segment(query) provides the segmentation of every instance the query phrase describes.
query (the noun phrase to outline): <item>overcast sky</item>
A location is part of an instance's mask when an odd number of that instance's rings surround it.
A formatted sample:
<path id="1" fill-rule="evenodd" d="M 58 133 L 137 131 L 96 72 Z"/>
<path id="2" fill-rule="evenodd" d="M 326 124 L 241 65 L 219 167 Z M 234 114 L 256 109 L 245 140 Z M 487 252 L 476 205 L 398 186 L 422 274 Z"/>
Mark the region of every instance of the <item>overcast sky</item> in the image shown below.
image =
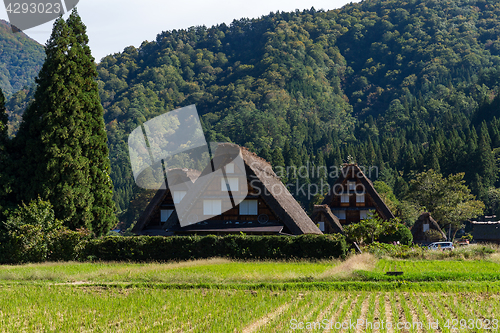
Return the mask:
<path id="1" fill-rule="evenodd" d="M 290 11 L 314 8 L 328 10 L 342 7 L 344 4 L 359 1 L 333 0 L 212 0 L 166 0 L 80 0 L 77 9 L 87 27 L 92 53 L 97 61 L 109 54 L 120 52 L 126 47 L 132 45 L 138 48 L 144 40 L 152 41 L 156 39 L 156 35 L 162 31 L 187 28 L 191 26 L 201 25 L 210 26 L 221 23 L 231 23 L 234 19 L 259 17 L 277 11 Z M 28 35 L 43 45 L 49 39 L 53 21 L 24 31 Z M 0 18 L 8 21 L 8 17 L 4 7 L 0 2 Z"/>

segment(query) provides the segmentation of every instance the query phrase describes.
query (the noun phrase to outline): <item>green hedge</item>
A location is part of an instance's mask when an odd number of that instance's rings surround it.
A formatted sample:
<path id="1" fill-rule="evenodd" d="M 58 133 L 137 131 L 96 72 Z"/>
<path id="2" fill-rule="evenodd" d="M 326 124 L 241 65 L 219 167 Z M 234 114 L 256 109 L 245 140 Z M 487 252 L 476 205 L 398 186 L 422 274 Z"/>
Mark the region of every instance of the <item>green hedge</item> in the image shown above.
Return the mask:
<path id="1" fill-rule="evenodd" d="M 86 243 L 79 252 L 78 256 L 80 260 L 127 261 L 162 261 L 196 259 L 215 257 L 226 257 L 236 259 L 315 259 L 344 258 L 347 253 L 347 245 L 343 235 L 305 235 L 293 237 L 285 236 L 248 236 L 242 235 L 232 236 L 175 236 L 171 237 L 151 236 L 123 237 L 105 237 L 91 240 Z"/>
<path id="2" fill-rule="evenodd" d="M 11 235 L 10 239 L 0 239 L 0 263 L 16 264 L 29 262 L 64 261 L 76 260 L 81 261 L 136 261 L 140 262 L 200 259 L 214 257 L 225 257 L 235 259 L 317 259 L 344 258 L 348 252 L 345 237 L 339 234 L 325 235 L 277 236 L 251 236 L 241 235 L 219 236 L 175 236 L 171 237 L 153 236 L 144 236 L 122 237 L 110 236 L 91 239 L 88 233 L 81 231 L 62 230 L 47 236 L 31 228 L 18 235 Z"/>

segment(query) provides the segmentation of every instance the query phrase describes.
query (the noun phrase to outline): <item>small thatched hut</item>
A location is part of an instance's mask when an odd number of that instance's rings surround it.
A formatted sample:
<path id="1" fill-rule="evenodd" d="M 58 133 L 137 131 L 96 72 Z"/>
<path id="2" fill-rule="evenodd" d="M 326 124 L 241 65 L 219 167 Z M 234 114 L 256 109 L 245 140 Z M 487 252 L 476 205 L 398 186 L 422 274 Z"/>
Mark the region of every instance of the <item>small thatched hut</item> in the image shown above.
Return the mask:
<path id="1" fill-rule="evenodd" d="M 411 230 L 413 237 L 413 243 L 429 243 L 441 240 L 446 239 L 446 235 L 441 229 L 436 221 L 432 217 L 429 212 L 423 212 L 419 217 L 415 223 Z"/>

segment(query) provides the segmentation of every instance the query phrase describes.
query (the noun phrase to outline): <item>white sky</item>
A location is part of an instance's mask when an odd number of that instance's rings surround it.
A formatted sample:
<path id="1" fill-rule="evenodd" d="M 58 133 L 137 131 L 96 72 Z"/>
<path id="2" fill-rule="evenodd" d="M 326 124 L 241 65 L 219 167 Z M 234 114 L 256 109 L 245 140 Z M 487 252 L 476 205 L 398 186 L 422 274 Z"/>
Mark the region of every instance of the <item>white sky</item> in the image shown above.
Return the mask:
<path id="1" fill-rule="evenodd" d="M 97 61 L 109 54 L 120 52 L 126 47 L 132 45 L 138 48 L 144 40 L 152 41 L 156 39 L 156 35 L 166 30 L 183 29 L 191 26 L 204 25 L 208 27 L 217 24 L 224 23 L 229 24 L 235 19 L 239 19 L 244 17 L 253 18 L 268 14 L 272 11 L 289 11 L 309 9 L 313 6 L 317 10 L 322 9 L 326 10 L 339 8 L 347 3 L 360 1 L 334 0 L 231 0 L 187 0 L 183 1 L 140 0 L 80 0 L 77 7 L 82 20 L 86 24 L 92 52 Z M 50 35 L 53 21 L 24 31 L 27 35 L 44 45 Z M 0 18 L 9 21 L 5 8 L 0 2 Z"/>

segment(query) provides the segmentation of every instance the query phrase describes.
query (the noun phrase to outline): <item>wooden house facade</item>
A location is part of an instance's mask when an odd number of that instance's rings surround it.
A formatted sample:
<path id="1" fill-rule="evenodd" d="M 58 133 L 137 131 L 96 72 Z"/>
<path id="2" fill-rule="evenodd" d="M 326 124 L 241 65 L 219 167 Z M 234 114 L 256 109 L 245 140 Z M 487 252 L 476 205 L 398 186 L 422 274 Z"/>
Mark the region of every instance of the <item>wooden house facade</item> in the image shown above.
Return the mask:
<path id="1" fill-rule="evenodd" d="M 315 205 L 313 209 L 313 213 L 311 219 L 317 224 L 319 229 L 324 233 L 344 233 L 343 227 L 338 218 L 338 217 L 333 214 L 328 205 Z"/>
<path id="2" fill-rule="evenodd" d="M 175 216 L 175 203 L 180 202 L 189 190 L 190 187 L 199 176 L 201 172 L 191 169 L 173 169 L 168 171 L 171 176 L 184 186 L 176 187 L 176 190 L 171 190 L 167 185 L 159 189 L 139 218 L 132 230 L 134 233 L 142 235 L 169 235 L 173 234 L 166 231 L 168 219 L 173 215 Z"/>
<path id="3" fill-rule="evenodd" d="M 250 151 L 233 144 L 223 144 L 215 151 L 213 160 L 201 173 L 194 184 L 193 190 L 186 192 L 180 203 L 182 215 L 178 216 L 175 210 L 162 225 L 162 234 L 171 235 L 196 234 L 254 234 L 260 235 L 271 234 L 275 235 L 282 234 L 294 235 L 307 234 L 321 234 L 321 232 L 286 188 L 274 172 L 270 164 Z M 145 219 L 158 220 L 158 214 L 154 215 L 159 203 L 169 203 L 166 195 L 164 201 L 158 200 L 155 208 L 150 208 L 149 212 L 145 211 Z M 230 159 L 235 156 L 227 156 L 222 152 L 237 151 L 242 163 L 232 163 Z M 180 221 L 191 221 L 202 221 L 182 226 Z M 218 176 L 209 175 L 219 171 Z"/>
<path id="4" fill-rule="evenodd" d="M 347 225 L 353 223 L 357 223 L 368 217 L 370 211 L 374 211 L 380 217 L 385 220 L 394 218 L 393 214 L 384 202 L 373 186 L 372 182 L 365 175 L 358 165 L 354 164 L 345 164 L 339 177 L 335 184 L 331 187 L 330 191 L 325 198 L 322 205 L 327 205 L 331 211 L 338 219 L 341 225 Z M 319 222 L 315 216 L 314 222 Z"/>

